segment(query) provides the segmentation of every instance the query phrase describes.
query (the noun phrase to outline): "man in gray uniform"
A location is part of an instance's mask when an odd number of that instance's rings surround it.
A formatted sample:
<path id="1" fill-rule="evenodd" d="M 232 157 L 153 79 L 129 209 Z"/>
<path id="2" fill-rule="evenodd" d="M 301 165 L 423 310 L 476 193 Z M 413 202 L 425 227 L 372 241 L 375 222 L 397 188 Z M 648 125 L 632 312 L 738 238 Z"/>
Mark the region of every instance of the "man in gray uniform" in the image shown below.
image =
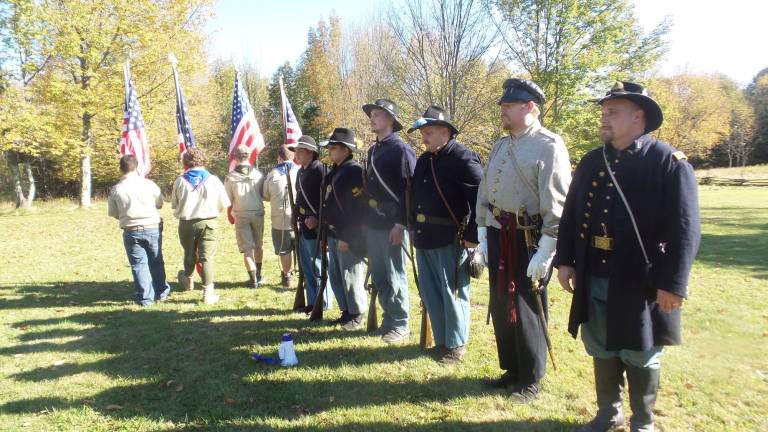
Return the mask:
<path id="1" fill-rule="evenodd" d="M 477 219 L 480 248 L 488 258 L 490 295 L 489 304 L 494 327 L 500 366 L 505 372 L 501 377 L 488 383 L 495 388 L 512 388 L 512 397 L 522 403 L 535 398 L 539 391 L 539 384 L 545 372 L 547 348 L 532 287 L 532 280 L 538 281 L 546 277 L 555 251 L 557 230 L 571 176 L 571 169 L 567 150 L 561 137 L 542 127 L 538 119 L 545 95 L 535 83 L 520 79 L 509 79 L 504 83 L 502 96 L 499 102 L 503 127 L 509 134 L 496 142 L 489 156 L 489 161 L 477 196 Z M 518 225 L 527 214 L 541 233 L 536 253 L 529 259 L 523 232 Z M 541 293 L 544 314 L 547 308 L 546 290 Z"/>

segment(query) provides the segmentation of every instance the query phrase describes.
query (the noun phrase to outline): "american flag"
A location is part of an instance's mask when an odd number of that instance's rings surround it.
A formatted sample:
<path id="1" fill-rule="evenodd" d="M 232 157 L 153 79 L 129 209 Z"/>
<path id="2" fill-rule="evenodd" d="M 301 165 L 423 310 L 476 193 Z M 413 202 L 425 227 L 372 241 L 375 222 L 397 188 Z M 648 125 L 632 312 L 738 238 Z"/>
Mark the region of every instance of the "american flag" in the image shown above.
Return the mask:
<path id="1" fill-rule="evenodd" d="M 182 88 L 178 80 L 178 74 L 176 68 L 176 58 L 171 54 L 169 56 L 173 69 L 176 92 L 176 121 L 178 136 L 177 140 L 180 154 L 184 154 L 189 147 L 194 147 L 196 143 L 191 127 L 189 114 Z"/>
<path id="2" fill-rule="evenodd" d="M 125 84 L 126 88 L 123 121 L 121 137 L 120 150 L 121 155 L 132 154 L 136 156 L 138 163 L 137 171 L 139 175 L 146 176 L 149 172 L 151 168 L 148 138 L 144 127 L 144 123 L 133 82 L 130 76 L 130 68 L 127 61 L 124 69 L 125 77 Z"/>
<path id="3" fill-rule="evenodd" d="M 229 161 L 229 170 L 234 169 L 236 164 L 235 157 L 235 151 L 239 145 L 244 144 L 251 150 L 250 162 L 253 163 L 258 155 L 265 148 L 265 142 L 247 95 L 239 80 L 239 78 L 236 74 L 235 79 L 231 128 L 231 138 L 228 149 Z"/>
<path id="4" fill-rule="evenodd" d="M 285 144 L 296 144 L 302 135 L 302 131 L 296 118 L 286 95 L 283 83 L 282 76 L 280 76 L 279 81 L 280 87 L 285 133 Z"/>

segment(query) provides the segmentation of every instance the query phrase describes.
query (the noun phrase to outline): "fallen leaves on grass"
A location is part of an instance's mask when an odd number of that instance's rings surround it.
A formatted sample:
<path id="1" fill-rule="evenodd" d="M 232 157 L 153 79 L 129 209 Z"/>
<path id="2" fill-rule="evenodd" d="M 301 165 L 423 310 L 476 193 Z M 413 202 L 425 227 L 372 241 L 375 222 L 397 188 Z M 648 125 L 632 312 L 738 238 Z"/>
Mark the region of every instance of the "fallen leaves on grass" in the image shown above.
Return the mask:
<path id="1" fill-rule="evenodd" d="M 297 416 L 302 417 L 302 416 L 306 416 L 310 414 L 310 412 L 308 408 L 301 405 L 295 405 L 291 407 L 293 409 Z"/>
<path id="2" fill-rule="evenodd" d="M 238 402 L 234 399 L 230 398 L 226 398 L 225 401 L 226 404 L 232 406 L 236 405 L 237 403 Z"/>
<path id="3" fill-rule="evenodd" d="M 124 407 L 120 405 L 114 404 L 109 404 L 105 406 L 105 409 L 108 411 L 115 411 L 122 410 Z"/>

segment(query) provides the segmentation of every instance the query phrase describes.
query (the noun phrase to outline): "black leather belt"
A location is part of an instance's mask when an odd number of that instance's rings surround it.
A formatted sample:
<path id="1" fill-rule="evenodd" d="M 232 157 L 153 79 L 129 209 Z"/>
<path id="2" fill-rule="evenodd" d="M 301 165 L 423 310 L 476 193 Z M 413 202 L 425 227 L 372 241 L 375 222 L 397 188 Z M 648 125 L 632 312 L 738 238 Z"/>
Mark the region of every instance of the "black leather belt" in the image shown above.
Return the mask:
<path id="1" fill-rule="evenodd" d="M 455 226 L 454 222 L 451 219 L 442 217 L 430 216 L 420 213 L 416 213 L 416 220 L 418 223 L 427 224 L 438 225 Z"/>

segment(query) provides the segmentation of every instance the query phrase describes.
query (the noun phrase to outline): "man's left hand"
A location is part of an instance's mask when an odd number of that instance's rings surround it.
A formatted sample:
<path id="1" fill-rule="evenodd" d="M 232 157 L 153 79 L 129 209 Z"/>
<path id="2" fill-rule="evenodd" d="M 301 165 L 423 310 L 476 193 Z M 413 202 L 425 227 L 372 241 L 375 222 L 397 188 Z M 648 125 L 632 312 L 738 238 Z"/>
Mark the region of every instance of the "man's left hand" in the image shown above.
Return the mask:
<path id="1" fill-rule="evenodd" d="M 347 252 L 350 250 L 349 245 L 349 243 L 341 240 L 339 240 L 337 244 L 337 247 L 338 251 L 343 252 Z"/>
<path id="2" fill-rule="evenodd" d="M 683 302 L 683 297 L 677 295 L 668 291 L 657 289 L 657 295 L 656 302 L 659 306 L 662 311 L 668 313 L 672 311 L 681 307 Z"/>

